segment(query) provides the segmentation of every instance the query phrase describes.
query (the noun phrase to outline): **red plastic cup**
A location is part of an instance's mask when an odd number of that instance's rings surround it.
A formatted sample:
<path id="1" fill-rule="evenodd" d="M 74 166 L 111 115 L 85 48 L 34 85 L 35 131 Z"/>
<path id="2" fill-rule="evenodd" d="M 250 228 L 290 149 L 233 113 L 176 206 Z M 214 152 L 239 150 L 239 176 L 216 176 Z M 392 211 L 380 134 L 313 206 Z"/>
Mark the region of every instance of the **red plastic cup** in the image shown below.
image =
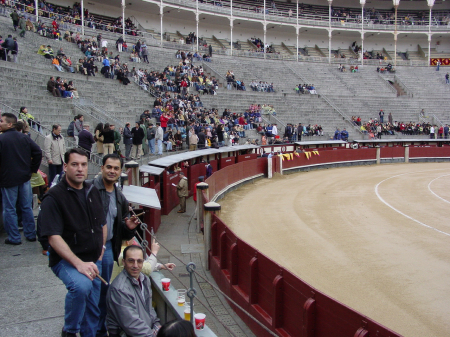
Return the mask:
<path id="1" fill-rule="evenodd" d="M 162 284 L 163 291 L 169 291 L 170 285 L 170 281 L 172 281 L 168 278 L 164 278 L 161 280 Z"/>
<path id="2" fill-rule="evenodd" d="M 206 315 L 202 313 L 198 313 L 194 315 L 195 325 L 196 329 L 200 330 L 204 329 L 205 325 L 205 321 Z"/>

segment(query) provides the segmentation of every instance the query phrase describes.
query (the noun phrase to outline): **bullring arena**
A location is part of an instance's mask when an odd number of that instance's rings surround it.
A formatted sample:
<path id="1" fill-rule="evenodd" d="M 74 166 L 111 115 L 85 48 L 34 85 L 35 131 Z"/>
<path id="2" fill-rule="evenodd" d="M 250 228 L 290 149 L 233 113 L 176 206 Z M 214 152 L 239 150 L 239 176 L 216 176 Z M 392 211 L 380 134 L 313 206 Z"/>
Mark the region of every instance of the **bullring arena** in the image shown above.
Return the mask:
<path id="1" fill-rule="evenodd" d="M 448 243 L 450 239 L 450 228 L 448 224 L 448 204 L 450 200 L 450 179 L 448 163 L 423 163 L 419 164 L 390 164 L 379 166 L 343 168 L 298 173 L 276 177 L 271 181 L 265 179 L 245 186 L 227 195 L 221 202 L 222 208 L 221 217 L 240 238 L 321 291 L 404 336 L 447 336 L 450 330 L 449 278 L 450 274 Z"/>

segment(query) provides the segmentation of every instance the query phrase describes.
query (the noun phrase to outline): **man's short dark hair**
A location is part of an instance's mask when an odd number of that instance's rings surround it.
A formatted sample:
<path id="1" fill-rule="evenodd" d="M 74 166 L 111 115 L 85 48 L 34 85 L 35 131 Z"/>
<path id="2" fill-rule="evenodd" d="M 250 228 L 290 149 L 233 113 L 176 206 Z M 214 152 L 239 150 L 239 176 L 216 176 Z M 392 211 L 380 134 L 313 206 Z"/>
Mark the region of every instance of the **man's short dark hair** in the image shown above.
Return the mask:
<path id="1" fill-rule="evenodd" d="M 120 162 L 121 168 L 123 164 L 123 161 L 118 154 L 112 153 L 110 154 L 108 154 L 104 156 L 103 155 L 102 162 L 103 167 L 108 159 L 119 160 Z"/>
<path id="2" fill-rule="evenodd" d="M 126 254 L 128 251 L 129 250 L 138 250 L 142 251 L 143 255 L 144 259 L 145 258 L 145 254 L 144 250 L 141 246 L 135 245 L 132 245 L 128 246 L 124 249 L 123 254 L 123 260 L 126 260 Z"/>
<path id="3" fill-rule="evenodd" d="M 14 127 L 17 122 L 17 118 L 13 113 L 9 113 L 5 112 L 6 113 L 2 113 L 2 117 L 6 117 L 5 118 L 7 122 L 8 123 L 12 123 Z"/>
<path id="4" fill-rule="evenodd" d="M 71 153 L 72 154 L 77 154 L 88 157 L 88 156 L 87 152 L 80 148 L 73 148 L 69 150 L 64 154 L 64 161 L 66 164 L 69 163 Z"/>
<path id="5" fill-rule="evenodd" d="M 56 130 L 62 125 L 57 124 L 53 124 L 55 125 L 52 125 L 52 130 Z"/>

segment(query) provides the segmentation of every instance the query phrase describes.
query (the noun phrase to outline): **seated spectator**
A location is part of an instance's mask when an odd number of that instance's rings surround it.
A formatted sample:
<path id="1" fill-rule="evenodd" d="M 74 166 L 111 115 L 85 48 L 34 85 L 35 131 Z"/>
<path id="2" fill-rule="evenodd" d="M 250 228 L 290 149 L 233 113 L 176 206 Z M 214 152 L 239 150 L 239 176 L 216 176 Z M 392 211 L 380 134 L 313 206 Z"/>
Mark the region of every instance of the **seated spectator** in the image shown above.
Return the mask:
<path id="1" fill-rule="evenodd" d="M 60 65 L 59 61 L 57 57 L 53 57 L 52 62 L 52 63 L 58 71 L 63 72 L 64 72 L 63 68 Z"/>
<path id="2" fill-rule="evenodd" d="M 60 63 L 61 67 L 72 73 L 74 73 L 75 72 L 71 64 L 70 58 L 69 58 L 66 56 L 64 56 L 64 57 L 60 59 Z"/>
<path id="3" fill-rule="evenodd" d="M 132 245 L 124 249 L 123 254 L 123 259 L 124 269 L 114 280 L 111 284 L 106 298 L 107 308 L 107 312 L 106 323 L 110 336 L 118 336 L 123 332 L 127 335 L 132 336 L 136 336 L 140 334 L 144 336 L 155 336 L 161 326 L 155 311 L 152 306 L 152 295 L 151 284 L 149 278 L 141 272 L 143 267 L 144 257 L 144 252 L 141 247 Z M 136 287 L 141 290 L 141 294 L 136 293 Z M 146 305 L 143 304 L 142 299 L 144 297 Z"/>

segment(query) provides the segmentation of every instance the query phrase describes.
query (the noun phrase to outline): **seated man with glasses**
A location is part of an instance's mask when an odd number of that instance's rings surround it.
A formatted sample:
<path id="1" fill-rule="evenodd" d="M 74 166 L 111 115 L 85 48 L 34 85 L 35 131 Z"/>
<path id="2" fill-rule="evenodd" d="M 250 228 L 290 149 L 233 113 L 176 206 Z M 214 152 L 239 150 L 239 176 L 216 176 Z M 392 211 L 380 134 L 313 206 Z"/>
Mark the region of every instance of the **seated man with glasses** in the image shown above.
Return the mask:
<path id="1" fill-rule="evenodd" d="M 141 272 L 144 264 L 144 250 L 139 246 L 133 245 L 125 248 L 123 252 L 123 261 L 124 269 L 114 280 L 111 284 L 107 294 L 107 311 L 106 323 L 110 337 L 117 337 L 122 336 L 122 331 L 127 336 L 135 337 L 140 336 L 147 336 L 156 337 L 158 331 L 161 326 L 155 311 L 152 306 L 152 296 L 151 283 L 148 277 Z"/>

